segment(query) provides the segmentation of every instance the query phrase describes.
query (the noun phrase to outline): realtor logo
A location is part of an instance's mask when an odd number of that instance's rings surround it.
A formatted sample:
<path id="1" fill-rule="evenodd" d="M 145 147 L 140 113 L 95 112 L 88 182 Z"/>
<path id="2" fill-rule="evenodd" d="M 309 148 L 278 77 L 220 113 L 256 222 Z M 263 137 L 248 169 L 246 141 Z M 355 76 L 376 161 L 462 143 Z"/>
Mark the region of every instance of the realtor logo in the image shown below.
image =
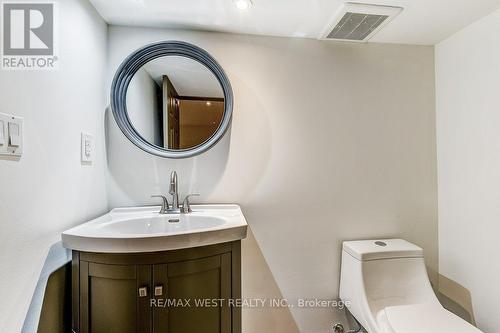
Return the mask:
<path id="1" fill-rule="evenodd" d="M 57 56 L 55 53 L 55 26 L 54 3 L 8 3 L 2 3 L 2 19 L 3 23 L 2 46 L 2 58 L 1 65 L 2 69 L 11 70 L 48 70 L 55 69 L 57 61 Z"/>

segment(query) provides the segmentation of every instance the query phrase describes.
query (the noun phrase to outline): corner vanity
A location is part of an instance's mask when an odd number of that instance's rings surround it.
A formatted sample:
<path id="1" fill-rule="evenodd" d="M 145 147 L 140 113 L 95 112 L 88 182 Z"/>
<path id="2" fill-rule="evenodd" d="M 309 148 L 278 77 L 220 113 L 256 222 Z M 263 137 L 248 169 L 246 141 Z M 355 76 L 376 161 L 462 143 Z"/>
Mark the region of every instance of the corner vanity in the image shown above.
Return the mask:
<path id="1" fill-rule="evenodd" d="M 198 194 L 188 194 L 183 201 L 179 201 L 177 173 L 173 171 L 170 177 L 169 191 L 171 202 L 164 195 L 152 195 L 162 199 L 162 206 L 112 209 L 108 214 L 64 232 L 62 236 L 63 245 L 72 251 L 72 328 L 74 333 L 241 333 L 241 310 L 237 305 L 241 295 L 241 267 L 240 240 L 246 237 L 247 223 L 238 205 L 191 205 L 189 198 Z M 206 152 L 219 142 L 230 126 L 233 106 L 233 97 L 231 85 L 223 69 L 211 55 L 197 46 L 181 41 L 164 41 L 147 45 L 131 53 L 118 68 L 111 87 L 110 104 L 116 123 L 127 139 L 144 152 L 162 158 L 179 159 L 192 157 Z"/>
<path id="2" fill-rule="evenodd" d="M 73 250 L 72 274 L 73 306 L 73 331 L 79 333 L 119 332 L 126 333 L 167 332 L 171 333 L 202 332 L 241 333 L 241 309 L 232 301 L 241 298 L 241 267 L 240 240 L 246 237 L 247 223 L 238 205 L 194 205 L 190 214 L 159 214 L 160 207 L 127 208 L 115 209 L 101 217 L 64 232 L 62 236 L 64 246 Z"/>

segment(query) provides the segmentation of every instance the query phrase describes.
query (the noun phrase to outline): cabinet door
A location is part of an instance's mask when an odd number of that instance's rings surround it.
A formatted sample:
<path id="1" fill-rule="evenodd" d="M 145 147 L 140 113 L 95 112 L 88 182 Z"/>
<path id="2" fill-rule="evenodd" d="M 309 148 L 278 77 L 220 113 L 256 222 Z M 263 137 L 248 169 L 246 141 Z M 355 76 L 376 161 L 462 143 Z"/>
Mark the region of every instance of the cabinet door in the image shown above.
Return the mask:
<path id="1" fill-rule="evenodd" d="M 231 311 L 226 302 L 231 296 L 231 253 L 221 255 L 161 265 L 155 265 L 153 269 L 153 286 L 162 287 L 164 294 L 155 296 L 157 300 L 162 299 L 170 303 L 165 307 L 156 306 L 153 310 L 153 319 L 154 333 L 231 333 Z M 210 306 L 200 306 L 199 301 L 206 300 L 218 300 L 225 299 L 224 305 L 210 303 Z M 189 299 L 189 306 L 185 303 Z"/>
<path id="2" fill-rule="evenodd" d="M 80 333 L 150 333 L 151 319 L 149 304 L 151 265 L 113 265 L 92 263 L 80 261 Z M 139 295 L 139 288 L 144 292 Z"/>

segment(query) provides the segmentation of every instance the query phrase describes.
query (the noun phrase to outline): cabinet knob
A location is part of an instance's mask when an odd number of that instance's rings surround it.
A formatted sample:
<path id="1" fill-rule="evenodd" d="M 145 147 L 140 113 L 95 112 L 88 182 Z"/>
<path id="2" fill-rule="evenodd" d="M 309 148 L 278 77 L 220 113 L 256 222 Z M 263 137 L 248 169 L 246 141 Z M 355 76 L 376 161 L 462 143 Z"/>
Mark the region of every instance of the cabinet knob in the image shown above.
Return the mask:
<path id="1" fill-rule="evenodd" d="M 159 286 L 155 286 L 154 291 L 154 296 L 162 296 L 163 294 L 163 285 L 157 285 Z"/>
<path id="2" fill-rule="evenodd" d="M 147 287 L 140 287 L 138 290 L 139 293 L 139 297 L 147 297 L 148 291 L 147 292 Z"/>

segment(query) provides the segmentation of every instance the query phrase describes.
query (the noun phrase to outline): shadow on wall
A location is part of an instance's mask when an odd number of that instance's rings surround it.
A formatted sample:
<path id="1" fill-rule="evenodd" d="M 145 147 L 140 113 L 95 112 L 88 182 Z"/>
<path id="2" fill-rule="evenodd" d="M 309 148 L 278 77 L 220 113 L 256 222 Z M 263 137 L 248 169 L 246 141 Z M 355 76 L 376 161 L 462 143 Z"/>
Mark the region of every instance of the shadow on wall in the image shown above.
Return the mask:
<path id="1" fill-rule="evenodd" d="M 237 202 L 244 207 L 263 181 L 271 157 L 272 143 L 272 135 L 268 118 L 269 107 L 265 106 L 255 91 L 236 77 L 231 76 L 231 81 L 234 87 L 235 101 L 232 119 L 229 129 L 220 141 L 208 151 L 193 158 L 181 159 L 167 159 L 154 156 L 144 152 L 129 141 L 117 126 L 110 107 L 105 110 L 105 134 L 108 169 L 107 182 L 109 204 L 111 208 L 155 203 L 149 198 L 153 194 L 168 193 L 168 181 L 171 170 L 176 170 L 179 175 L 179 189 L 181 194 L 198 193 L 202 196 L 194 202 L 229 203 Z"/>
<path id="2" fill-rule="evenodd" d="M 71 251 L 63 248 L 62 242 L 58 242 L 52 245 L 46 258 L 25 319 L 21 333 L 59 333 L 69 332 L 71 327 Z"/>
<path id="3" fill-rule="evenodd" d="M 277 283 L 251 229 L 249 228 L 247 237 L 242 243 L 242 295 L 243 299 L 251 300 L 256 299 L 267 299 L 267 305 L 263 307 L 244 307 L 242 312 L 243 328 L 243 332 L 275 333 L 279 332 L 294 333 L 301 332 L 289 308 L 283 307 L 273 307 L 269 306 L 269 300 L 280 300 L 285 298 Z M 353 317 L 347 314 L 346 308 L 339 307 L 326 309 L 308 308 L 301 309 L 309 316 L 314 317 L 319 312 L 323 312 L 325 316 L 330 318 L 329 322 L 332 326 L 336 323 L 340 323 L 348 330 L 356 330 L 359 326 L 353 319 Z M 297 300 L 287 299 L 290 304 L 297 305 Z"/>
<path id="4" fill-rule="evenodd" d="M 442 305 L 447 309 L 471 324 L 476 326 L 472 301 L 472 297 L 470 291 L 455 281 L 448 278 L 442 275 L 439 275 L 439 280 L 437 296 Z"/>
<path id="5" fill-rule="evenodd" d="M 249 228 L 247 237 L 242 243 L 242 295 L 243 299 L 282 299 L 283 296 L 250 228 Z M 300 332 L 295 322 L 289 309 L 283 308 L 256 307 L 254 308 L 244 308 L 242 313 L 243 327 L 246 332 L 272 333 L 277 332 L 298 333 Z"/>
<path id="6" fill-rule="evenodd" d="M 116 124 L 110 108 L 108 107 L 105 117 L 106 139 L 106 147 L 108 166 L 108 188 L 112 187 L 114 191 L 112 199 L 124 205 L 152 204 L 151 195 L 167 193 L 169 175 L 172 170 L 182 170 L 179 179 L 180 187 L 188 191 L 184 194 L 199 193 L 201 187 L 204 196 L 208 196 L 207 191 L 215 188 L 223 175 L 228 157 L 231 129 L 229 129 L 219 143 L 210 150 L 211 154 L 204 154 L 191 158 L 179 160 L 170 159 L 163 159 L 144 152 L 137 147 L 126 138 Z M 150 193 L 145 193 L 144 189 L 150 189 Z"/>

